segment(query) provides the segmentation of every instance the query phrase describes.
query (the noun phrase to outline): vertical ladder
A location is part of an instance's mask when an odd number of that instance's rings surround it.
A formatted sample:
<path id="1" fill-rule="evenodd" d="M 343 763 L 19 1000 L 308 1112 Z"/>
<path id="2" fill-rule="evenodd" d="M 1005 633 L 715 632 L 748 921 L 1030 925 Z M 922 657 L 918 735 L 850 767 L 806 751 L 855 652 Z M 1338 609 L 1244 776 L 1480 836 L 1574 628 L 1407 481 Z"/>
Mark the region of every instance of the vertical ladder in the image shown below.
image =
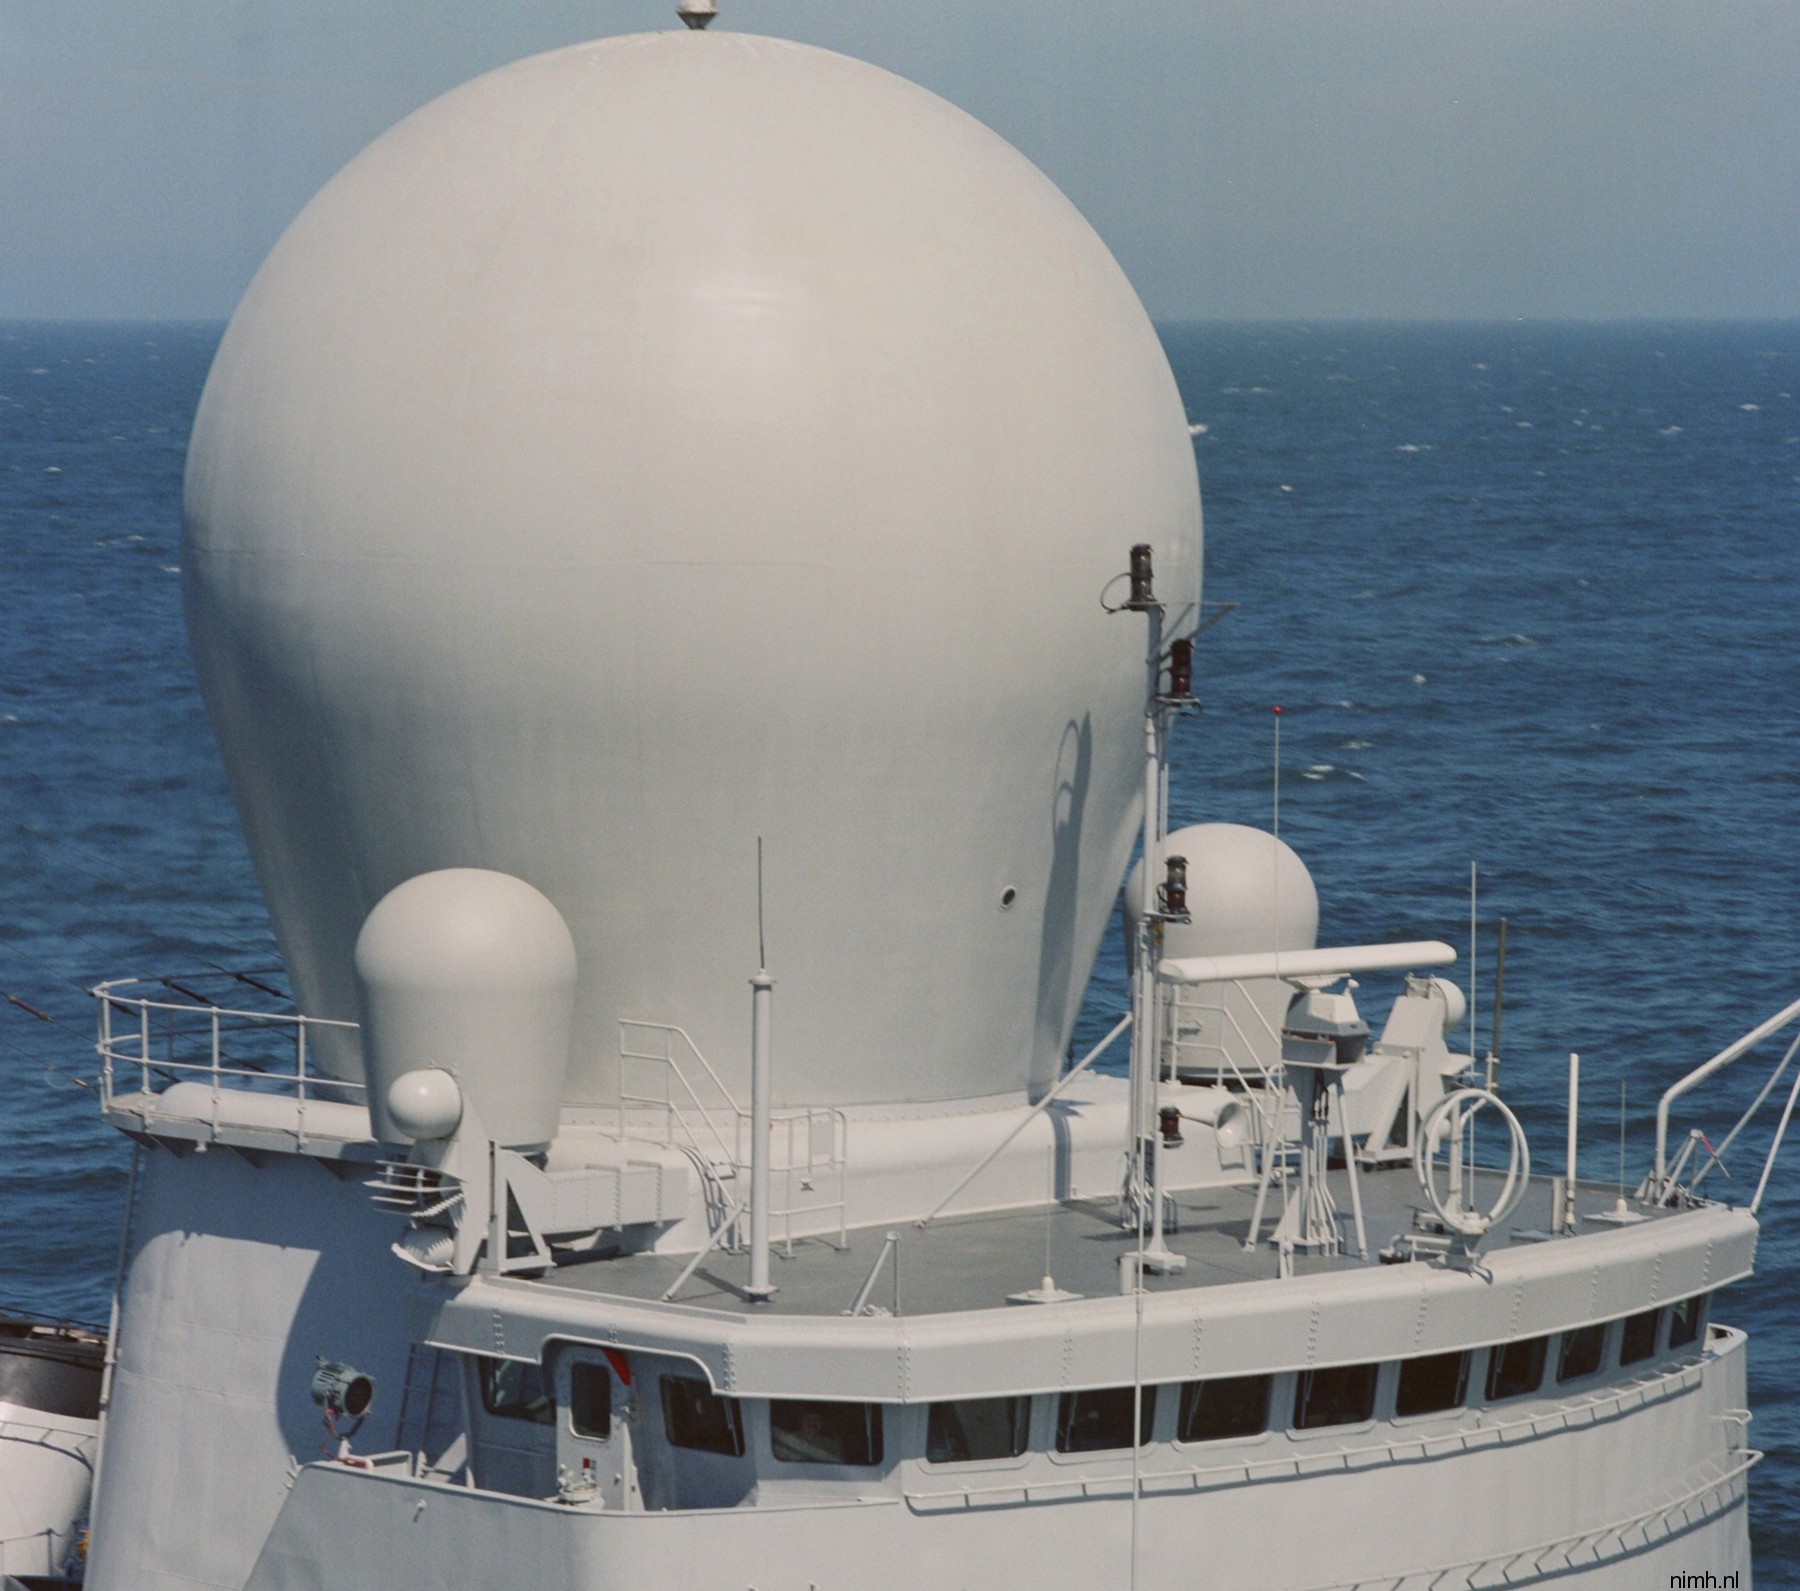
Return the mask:
<path id="1" fill-rule="evenodd" d="M 409 1348 L 406 1378 L 396 1425 L 395 1447 L 415 1454 L 415 1472 L 460 1470 L 465 1460 L 460 1441 L 463 1431 L 460 1367 L 455 1357 L 429 1345 L 414 1343 Z"/>

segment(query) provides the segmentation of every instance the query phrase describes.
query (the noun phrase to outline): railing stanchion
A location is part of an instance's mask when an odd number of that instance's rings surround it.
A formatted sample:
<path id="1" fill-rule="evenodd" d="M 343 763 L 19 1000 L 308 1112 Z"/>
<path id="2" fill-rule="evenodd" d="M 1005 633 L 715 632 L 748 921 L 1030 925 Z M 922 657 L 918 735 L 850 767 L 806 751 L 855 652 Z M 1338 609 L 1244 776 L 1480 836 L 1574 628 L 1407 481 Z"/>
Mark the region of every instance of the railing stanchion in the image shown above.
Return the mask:
<path id="1" fill-rule="evenodd" d="M 1670 1113 L 1674 1101 L 1710 1076 L 1738 1059 L 1768 1036 L 1786 1026 L 1800 1015 L 1800 1000 L 1796 1000 L 1708 1061 L 1696 1068 L 1664 1092 L 1658 1104 L 1652 1178 L 1648 1191 L 1651 1202 L 1659 1204 L 1671 1193 L 1667 1165 L 1667 1141 Z"/>
<path id="2" fill-rule="evenodd" d="M 230 1098 L 240 1090 L 266 1091 L 269 1084 L 296 1104 L 294 1135 L 302 1151 L 308 1142 L 307 1112 L 312 1100 L 307 1031 L 315 1020 L 325 1026 L 355 1030 L 356 1022 L 308 1018 L 291 1011 L 238 1010 L 218 1003 L 179 982 L 172 986 L 189 1000 L 178 1002 L 140 997 L 123 992 L 146 981 L 130 979 L 100 983 L 87 992 L 100 1003 L 97 1025 L 102 1109 L 117 1109 L 121 1084 L 116 1074 L 117 1061 L 138 1067 L 138 1095 L 127 1111 L 144 1128 L 168 1113 L 161 1108 L 158 1084 L 205 1081 L 208 1110 L 172 1113 L 206 1125 L 215 1139 L 224 1129 Z M 243 1062 L 234 1065 L 225 1054 L 226 1031 L 243 1035 Z M 120 1019 L 135 1015 L 136 1054 L 126 1052 L 132 1028 L 121 1028 Z M 162 1022 L 167 1056 L 157 1059 L 154 1023 Z M 343 1083 L 348 1098 L 367 1098 L 366 1084 Z M 291 1029 L 291 1061 L 283 1036 Z M 203 1057 L 192 1054 L 201 1044 L 207 1047 Z"/>
<path id="3" fill-rule="evenodd" d="M 215 1137 L 218 1131 L 221 1100 L 220 1091 L 222 1086 L 221 1067 L 219 1010 L 215 1007 L 211 1011 L 210 1022 L 212 1086 L 212 1127 Z"/>
<path id="4" fill-rule="evenodd" d="M 1796 1104 L 1796 1100 L 1800 1095 L 1800 1072 L 1796 1072 L 1795 1082 L 1790 1089 L 1780 1120 L 1753 1197 L 1748 1210 L 1753 1216 L 1757 1213 Z M 1796 1049 L 1791 1046 L 1783 1064 L 1792 1059 Z M 1796 1047 L 1800 1047 L 1800 1039 L 1796 1039 Z"/>
<path id="5" fill-rule="evenodd" d="M 296 1021 L 295 1058 L 297 1085 L 297 1138 L 299 1146 L 304 1149 L 306 1142 L 306 1110 L 308 1100 L 306 1062 L 306 1045 L 307 1019 L 303 1015 Z"/>

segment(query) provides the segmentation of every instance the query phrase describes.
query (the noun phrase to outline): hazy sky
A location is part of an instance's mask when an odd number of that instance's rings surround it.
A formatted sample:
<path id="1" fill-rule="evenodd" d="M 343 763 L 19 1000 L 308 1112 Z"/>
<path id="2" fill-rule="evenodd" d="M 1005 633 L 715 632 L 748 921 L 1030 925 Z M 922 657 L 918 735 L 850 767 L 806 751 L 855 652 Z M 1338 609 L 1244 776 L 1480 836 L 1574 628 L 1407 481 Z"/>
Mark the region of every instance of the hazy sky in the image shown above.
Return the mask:
<path id="1" fill-rule="evenodd" d="M 1040 165 L 1096 224 L 1158 317 L 1800 316 L 1800 0 L 772 0 L 722 0 L 719 26 L 778 33 L 848 51 L 920 81 L 988 122 Z M 580 38 L 673 25 L 670 0 L 0 0 L 0 316 L 225 316 L 273 240 L 314 190 L 363 144 L 416 105 L 489 66 Z"/>

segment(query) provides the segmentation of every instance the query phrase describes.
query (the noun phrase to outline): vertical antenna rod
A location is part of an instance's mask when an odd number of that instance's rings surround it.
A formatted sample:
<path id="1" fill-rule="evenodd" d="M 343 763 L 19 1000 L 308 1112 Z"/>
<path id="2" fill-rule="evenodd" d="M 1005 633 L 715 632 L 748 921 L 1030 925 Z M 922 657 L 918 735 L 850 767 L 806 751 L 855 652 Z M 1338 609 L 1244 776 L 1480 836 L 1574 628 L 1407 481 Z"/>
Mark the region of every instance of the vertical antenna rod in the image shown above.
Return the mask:
<path id="1" fill-rule="evenodd" d="M 1280 807 L 1280 734 L 1282 707 L 1276 704 L 1273 708 L 1274 727 L 1273 732 L 1273 837 L 1279 841 Z"/>
<path id="2" fill-rule="evenodd" d="M 1469 871 L 1470 971 L 1470 990 L 1468 1006 L 1469 1057 L 1472 1069 L 1476 1061 L 1478 994 L 1477 914 L 1478 880 L 1476 863 L 1472 858 Z"/>
<path id="3" fill-rule="evenodd" d="M 1495 1090 L 1499 1062 L 1504 993 L 1504 976 L 1507 938 L 1507 920 L 1503 915 L 1499 920 L 1496 974 L 1490 1046 L 1487 1057 L 1487 1089 L 1491 1092 Z"/>
<path id="4" fill-rule="evenodd" d="M 1619 1088 L 1619 1118 L 1618 1183 L 1617 1208 L 1621 1210 L 1625 1209 L 1626 1122 L 1627 1082 L 1621 1078 Z"/>

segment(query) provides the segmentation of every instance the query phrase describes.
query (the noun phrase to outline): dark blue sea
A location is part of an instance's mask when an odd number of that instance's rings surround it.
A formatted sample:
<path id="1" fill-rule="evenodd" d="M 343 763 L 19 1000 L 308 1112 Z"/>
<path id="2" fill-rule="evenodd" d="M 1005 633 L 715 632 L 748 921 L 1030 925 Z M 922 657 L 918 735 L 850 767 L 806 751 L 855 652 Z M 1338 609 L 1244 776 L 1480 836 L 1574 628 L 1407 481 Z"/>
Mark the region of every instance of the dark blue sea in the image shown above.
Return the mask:
<path id="1" fill-rule="evenodd" d="M 1621 1083 L 1631 1181 L 1644 1171 L 1658 1092 L 1800 990 L 1800 325 L 1165 326 L 1164 335 L 1196 432 L 1207 519 L 1207 599 L 1239 604 L 1201 643 L 1197 687 L 1205 706 L 1176 744 L 1172 820 L 1269 821 L 1274 705 L 1281 713 L 1281 826 L 1319 885 L 1323 943 L 1442 936 L 1467 951 L 1470 862 L 1480 875 L 1482 1047 L 1488 1040 L 1494 923 L 1509 920 L 1501 1078 L 1545 1161 L 1559 1157 L 1566 1053 L 1582 1052 L 1587 1174 L 1616 1176 Z M 103 1322 L 113 1277 L 128 1146 L 96 1119 L 89 985 L 101 977 L 274 964 L 274 948 L 187 665 L 178 594 L 179 495 L 186 434 L 220 327 L 0 325 L 0 995 L 0 1300 Z M 1800 1584 L 1800 1144 L 1772 1185 L 1757 1279 L 1720 1300 L 1715 1314 L 1752 1332 L 1753 1442 L 1770 1456 L 1751 1478 L 1759 1580 L 1766 1589 Z M 1688 1118 L 1717 1138 L 1761 1079 L 1748 1063 Z M 1092 1033 L 1123 1000 L 1110 945 L 1083 1026 Z M 1726 1194 L 1748 1196 L 1767 1136 L 1731 1155 Z"/>

